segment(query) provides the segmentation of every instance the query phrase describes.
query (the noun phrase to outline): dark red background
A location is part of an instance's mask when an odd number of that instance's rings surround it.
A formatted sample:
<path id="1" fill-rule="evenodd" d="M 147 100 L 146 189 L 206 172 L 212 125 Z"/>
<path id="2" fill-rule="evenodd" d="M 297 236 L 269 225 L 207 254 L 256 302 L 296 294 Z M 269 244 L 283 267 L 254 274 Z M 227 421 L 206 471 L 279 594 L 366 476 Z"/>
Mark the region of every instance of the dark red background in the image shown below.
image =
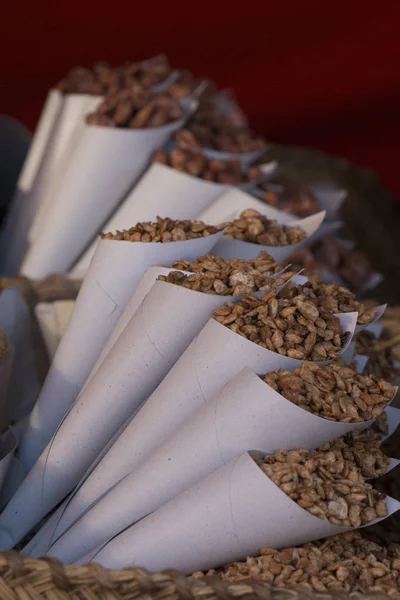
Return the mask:
<path id="1" fill-rule="evenodd" d="M 44 0 L 40 2 L 14 2 L 2 7 L 0 51 L 1 77 L 0 110 L 17 118 L 32 129 L 37 119 L 48 88 L 76 64 L 90 64 L 100 58 L 119 63 L 127 59 L 140 59 L 165 51 L 174 66 L 191 68 L 196 75 L 209 75 L 220 85 L 234 88 L 254 127 L 263 132 L 272 140 L 310 145 L 345 156 L 360 164 L 375 169 L 400 198 L 399 162 L 400 50 L 400 0 L 378 2 L 351 0 L 326 3 L 322 0 L 262 1 L 255 0 L 236 4 L 224 1 L 156 2 L 141 0 L 122 3 L 71 0 L 63 3 Z"/>

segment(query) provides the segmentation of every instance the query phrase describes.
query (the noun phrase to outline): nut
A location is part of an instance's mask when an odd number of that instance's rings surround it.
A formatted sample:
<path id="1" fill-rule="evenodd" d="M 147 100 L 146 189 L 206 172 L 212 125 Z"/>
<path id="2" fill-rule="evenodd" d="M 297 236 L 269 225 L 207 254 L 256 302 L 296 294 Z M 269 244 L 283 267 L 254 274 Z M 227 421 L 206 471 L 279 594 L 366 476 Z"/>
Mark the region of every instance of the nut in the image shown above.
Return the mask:
<path id="1" fill-rule="evenodd" d="M 118 240 L 134 242 L 159 242 L 164 243 L 176 241 L 183 241 L 208 236 L 214 234 L 223 228 L 224 224 L 215 226 L 208 225 L 200 221 L 180 220 L 174 220 L 167 218 L 157 217 L 157 222 L 144 222 L 138 223 L 128 230 L 117 231 L 115 234 L 111 233 L 101 233 L 101 239 Z"/>
<path id="2" fill-rule="evenodd" d="M 236 303 L 228 302 L 222 307 L 215 309 L 210 316 L 240 335 L 261 346 L 285 356 L 301 360 L 324 361 L 336 358 L 343 346 L 347 337 L 341 327 L 339 319 L 324 309 L 317 310 L 314 304 L 307 302 L 296 303 L 292 300 L 277 295 L 276 290 L 270 290 L 259 299 L 249 294 Z"/>
<path id="3" fill-rule="evenodd" d="M 178 146 L 169 151 L 165 151 L 161 149 L 157 150 L 153 155 L 152 162 L 158 162 L 167 165 L 180 171 L 196 177 L 202 178 L 208 181 L 232 185 L 237 185 L 250 182 L 258 178 L 262 174 L 257 167 L 251 167 L 244 171 L 239 160 L 232 159 L 223 161 L 217 160 L 210 160 L 195 150 L 196 146 L 196 142 L 185 129 L 183 135 L 180 131 L 180 139 L 184 141 L 185 150 L 182 146 Z"/>
<path id="4" fill-rule="evenodd" d="M 269 386 L 293 403 L 309 412 L 329 420 L 350 423 L 361 422 L 376 418 L 392 399 L 395 389 L 383 380 L 370 375 L 359 375 L 353 369 L 333 363 L 328 365 L 319 366 L 311 362 L 303 362 L 301 366 L 297 367 L 292 371 L 281 369 L 277 372 L 272 371 L 260 376 Z"/>
<path id="5" fill-rule="evenodd" d="M 240 217 L 234 221 L 224 234 L 228 237 L 231 237 L 238 240 L 250 242 L 268 246 L 281 246 L 292 245 L 306 239 L 306 233 L 299 227 L 291 227 L 284 225 L 280 225 L 276 220 L 271 220 L 252 209 L 247 209 L 241 213 Z"/>
<path id="6" fill-rule="evenodd" d="M 396 358 L 394 354 L 393 349 L 389 344 L 381 348 L 378 341 L 372 333 L 365 330 L 357 335 L 355 339 L 356 345 L 356 352 L 368 356 L 368 362 L 365 368 L 365 373 L 370 373 L 381 379 L 381 377 L 390 382 L 396 382 L 400 377 L 400 368 L 396 364 Z"/>
<path id="7" fill-rule="evenodd" d="M 86 116 L 86 123 L 90 125 L 105 126 L 124 128 L 144 128 L 159 127 L 176 120 L 182 116 L 183 111 L 179 103 L 167 94 L 154 94 L 140 87 L 133 87 L 130 90 L 126 89 L 109 93 L 104 100 L 97 108 L 94 112 Z"/>
<path id="8" fill-rule="evenodd" d="M 320 449 L 312 451 L 301 448 L 296 450 L 280 450 L 272 455 L 262 458 L 258 455 L 254 455 L 254 459 L 266 475 L 284 492 L 300 506 L 315 516 L 327 520 L 333 524 L 348 527 L 359 527 L 381 516 L 387 516 L 385 496 L 373 488 L 371 484 L 365 481 L 361 469 L 352 455 L 350 460 L 346 454 L 346 445 L 343 441 L 343 447 L 333 444 L 325 449 Z"/>
<path id="9" fill-rule="evenodd" d="M 356 300 L 356 296 L 346 288 L 337 284 L 336 282 L 328 284 L 318 283 L 312 279 L 304 285 L 289 284 L 283 293 L 287 297 L 297 297 L 297 301 L 308 301 L 314 303 L 318 308 L 322 308 L 332 313 L 337 313 L 358 312 L 357 324 L 366 324 L 370 323 L 374 320 L 376 313 L 376 307 L 367 307 Z"/>
<path id="10" fill-rule="evenodd" d="M 262 581 L 275 587 L 300 586 L 298 590 L 294 588 L 286 592 L 300 598 L 300 588 L 328 593 L 330 598 L 340 592 L 357 593 L 363 598 L 367 593 L 378 596 L 380 591 L 393 598 L 400 598 L 398 585 L 400 548 L 398 544 L 379 544 L 366 539 L 358 532 L 351 531 L 319 541 L 310 542 L 298 547 L 279 550 L 268 548 L 262 549 L 258 557 L 249 557 L 243 562 L 236 562 L 226 565 L 217 571 L 208 571 L 207 576 L 218 576 L 222 581 L 237 582 L 244 582 L 249 579 Z M 192 578 L 204 577 L 203 573 L 192 574 Z"/>
<path id="11" fill-rule="evenodd" d="M 160 275 L 158 279 L 197 291 L 212 294 L 237 296 L 257 291 L 265 291 L 284 284 L 294 274 L 287 270 L 278 277 L 274 278 L 270 276 L 281 269 L 267 253 L 263 252 L 254 260 L 237 259 L 233 258 L 225 260 L 211 254 L 199 258 L 194 261 L 174 261 L 170 267 L 194 272 L 193 274 L 187 275 L 178 271 L 172 271 L 166 276 Z"/>

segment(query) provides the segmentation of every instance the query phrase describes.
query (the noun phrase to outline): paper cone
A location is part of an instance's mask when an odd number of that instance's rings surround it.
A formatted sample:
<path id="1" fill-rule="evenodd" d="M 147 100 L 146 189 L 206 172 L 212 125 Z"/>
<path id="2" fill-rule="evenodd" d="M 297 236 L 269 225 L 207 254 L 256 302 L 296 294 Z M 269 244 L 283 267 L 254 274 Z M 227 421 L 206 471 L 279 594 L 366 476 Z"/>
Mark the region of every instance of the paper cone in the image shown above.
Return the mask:
<path id="1" fill-rule="evenodd" d="M 75 400 L 116 324 L 142 277 L 147 267 L 160 261 L 171 262 L 175 259 L 193 259 L 200 255 L 207 254 L 222 235 L 222 231 L 212 235 L 182 242 L 158 243 L 139 243 L 111 240 L 101 240 L 98 247 L 90 269 L 81 287 L 74 310 L 62 340 L 59 345 L 42 390 L 30 417 L 28 427 L 17 454 L 27 469 L 33 465 L 51 438 L 60 422 Z"/>
<path id="2" fill-rule="evenodd" d="M 159 275 L 167 275 L 172 271 L 176 271 L 177 269 L 159 266 L 152 266 L 147 269 L 137 286 L 133 295 L 127 304 L 112 332 L 105 345 L 85 383 L 85 387 L 88 382 L 101 365 L 108 354 L 129 322 L 156 281 Z M 180 272 L 187 273 L 185 270 Z"/>
<path id="3" fill-rule="evenodd" d="M 246 367 L 235 377 L 207 404 L 183 424 L 181 428 L 138 467 L 128 474 L 104 496 L 95 498 L 90 496 L 91 480 L 101 480 L 103 475 L 99 469 L 95 470 L 71 499 L 55 531 L 49 554 L 66 562 L 72 562 L 155 510 L 232 459 L 249 450 L 256 449 L 271 454 L 282 448 L 291 449 L 302 447 L 313 449 L 354 429 L 363 429 L 374 421 L 359 423 L 339 423 L 320 418 L 289 402 Z M 99 501 L 87 512 L 81 516 L 96 500 Z M 66 532 L 78 517 L 77 522 Z"/>
<path id="4" fill-rule="evenodd" d="M 307 245 L 311 237 L 321 224 L 325 216 L 325 212 L 321 212 L 306 218 L 291 222 L 290 225 L 301 227 L 306 233 L 306 239 L 296 244 L 284 246 L 266 246 L 254 243 L 237 240 L 229 237 L 225 237 L 213 248 L 213 253 L 224 258 L 233 257 L 251 259 L 256 258 L 260 251 L 265 250 L 269 254 L 279 263 L 283 262 L 291 253 Z"/>
<path id="5" fill-rule="evenodd" d="M 121 568 L 136 565 L 155 571 L 172 568 L 188 574 L 198 570 L 207 570 L 229 562 L 243 560 L 248 556 L 257 554 L 262 547 L 282 548 L 294 546 L 344 532 L 350 528 L 334 525 L 307 512 L 290 499 L 262 471 L 246 452 L 230 462 L 137 524 L 120 534 L 98 551 L 85 556 L 83 560 L 90 560 L 110 568 Z M 389 515 L 399 509 L 400 503 L 388 497 Z"/>
<path id="6" fill-rule="evenodd" d="M 387 417 L 388 431 L 387 435 L 382 438 L 387 439 L 395 432 L 397 428 L 400 424 L 400 409 L 392 407 L 393 406 L 388 406 L 384 411 Z"/>
<path id="7" fill-rule="evenodd" d="M 23 274 L 33 278 L 43 277 L 55 271 L 68 271 L 100 229 L 104 223 L 138 178 L 148 162 L 154 150 L 163 145 L 173 132 L 181 127 L 186 118 L 186 113 L 183 118 L 162 127 L 142 130 L 132 130 L 84 125 L 73 154 L 70 158 L 62 176 L 58 179 L 56 189 L 52 189 L 52 205 L 40 230 L 40 236 L 31 247 L 24 261 L 22 268 Z"/>
<path id="8" fill-rule="evenodd" d="M 356 334 L 365 329 L 372 326 L 379 321 L 382 317 L 387 307 L 387 303 L 382 305 L 376 307 L 376 313 L 374 318 L 372 322 L 366 325 L 364 324 L 359 324 L 356 326 L 355 333 Z"/>
<path id="9" fill-rule="evenodd" d="M 309 187 L 311 191 L 317 200 L 319 211 L 326 211 L 326 221 L 338 221 L 339 210 L 343 202 L 347 196 L 347 190 L 339 189 L 330 189 L 317 185 Z M 277 184 L 270 184 L 269 188 L 274 191 L 280 192 L 284 191 L 285 186 Z M 262 199 L 265 192 L 259 189 L 255 189 L 253 192 L 256 197 Z M 295 217 L 295 215 L 291 215 L 290 213 L 285 213 L 292 221 Z"/>
<path id="10" fill-rule="evenodd" d="M 372 322 L 374 323 L 365 326 L 365 331 L 367 331 L 371 333 L 375 338 L 375 339 L 379 339 L 380 338 L 384 328 L 384 326 L 382 323 Z"/>
<path id="11" fill-rule="evenodd" d="M 31 336 L 31 324 L 29 310 L 24 300 L 18 290 L 13 287 L 2 291 L 0 295 L 0 327 L 6 334 L 9 342 L 12 346 L 15 352 L 8 395 L 8 418 L 12 421 L 18 421 L 24 418 L 31 410 L 39 394 L 40 386 L 36 365 L 33 343 Z"/>
<path id="12" fill-rule="evenodd" d="M 62 97 L 62 107 L 53 132 L 45 151 L 28 200 L 35 208 L 34 218 L 28 236 L 30 245 L 39 238 L 41 227 L 46 220 L 56 200 L 53 191 L 77 146 L 79 138 L 85 127 L 85 115 L 97 108 L 104 97 L 85 94 L 67 94 Z"/>
<path id="13" fill-rule="evenodd" d="M 289 359 L 265 349 L 234 333 L 211 318 L 207 324 L 157 388 L 140 409 L 101 461 L 90 479 L 90 484 L 85 487 L 85 506 L 89 505 L 120 480 L 128 473 L 138 467 L 149 455 L 172 435 L 190 417 L 206 403 L 246 365 L 255 372 L 264 372 L 281 368 L 293 369 L 302 362 L 294 359 Z M 353 329 L 358 313 L 353 313 L 351 318 L 348 313 L 340 316 L 344 329 Z"/>
<path id="14" fill-rule="evenodd" d="M 7 276 L 12 276 L 16 274 L 24 251 L 28 232 L 33 220 L 35 207 L 31 205 L 29 194 L 31 190 L 49 140 L 51 137 L 61 110 L 63 101 L 61 94 L 58 90 L 50 90 L 41 114 L 40 119 L 33 137 L 21 172 L 17 182 L 15 194 L 2 229 L 0 241 L 1 273 Z"/>
<path id="15" fill-rule="evenodd" d="M 100 452 L 116 432 L 157 386 L 207 320 L 211 311 L 226 302 L 227 297 L 204 294 L 163 282 L 156 282 L 103 364 L 74 404 L 55 434 L 0 517 L 0 547 L 13 545 L 21 538 L 74 488 Z M 30 500 L 29 505 L 25 502 L 28 489 Z"/>
<path id="16" fill-rule="evenodd" d="M 13 433 L 11 429 L 7 429 L 0 434 L 0 488 L 1 488 L 5 479 L 8 470 L 10 466 L 11 460 L 17 446 L 17 442 Z"/>
<path id="17" fill-rule="evenodd" d="M 75 301 L 64 300 L 48 303 L 39 303 L 35 308 L 35 313 L 46 347 L 46 348 L 51 363 L 53 360 L 59 343 L 65 331 L 70 317 L 75 307 Z"/>
<path id="18" fill-rule="evenodd" d="M 367 363 L 368 363 L 369 357 L 364 355 L 355 355 L 353 359 L 355 363 L 355 369 L 358 374 L 362 373 Z"/>
<path id="19" fill-rule="evenodd" d="M 2 431 L 9 425 L 9 391 L 15 355 L 14 349 L 8 340 L 6 336 L 1 335 L 2 340 L 1 340 L 3 347 L 0 356 L 0 431 Z"/>
<path id="20" fill-rule="evenodd" d="M 204 147 L 200 148 L 200 152 L 209 159 L 214 160 L 236 160 L 240 161 L 243 166 L 249 166 L 260 157 L 268 150 L 268 146 L 266 145 L 253 151 L 236 153 L 220 151 Z"/>

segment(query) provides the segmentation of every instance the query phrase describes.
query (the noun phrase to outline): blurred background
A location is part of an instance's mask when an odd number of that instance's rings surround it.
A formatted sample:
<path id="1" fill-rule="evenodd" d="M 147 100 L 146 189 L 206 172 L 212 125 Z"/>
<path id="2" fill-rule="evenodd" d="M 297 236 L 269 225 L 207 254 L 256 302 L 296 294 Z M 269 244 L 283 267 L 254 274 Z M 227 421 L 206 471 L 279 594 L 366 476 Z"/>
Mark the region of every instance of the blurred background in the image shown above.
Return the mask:
<path id="1" fill-rule="evenodd" d="M 117 65 L 125 60 L 135 60 L 166 52 L 173 66 L 191 69 L 196 76 L 209 76 L 221 87 L 231 87 L 235 92 L 253 127 L 274 141 L 311 146 L 345 157 L 378 173 L 384 183 L 400 199 L 400 183 L 398 175 L 400 122 L 399 115 L 400 96 L 399 41 L 400 1 L 342 1 L 326 4 L 318 0 L 279 2 L 254 1 L 243 5 L 224 2 L 160 2 L 104 3 L 74 0 L 63 3 L 43 0 L 38 3 L 9 3 L 2 16 L 0 112 L 14 117 L 33 131 L 48 89 L 63 77 L 70 68 L 78 64 L 89 66 L 101 58 Z"/>

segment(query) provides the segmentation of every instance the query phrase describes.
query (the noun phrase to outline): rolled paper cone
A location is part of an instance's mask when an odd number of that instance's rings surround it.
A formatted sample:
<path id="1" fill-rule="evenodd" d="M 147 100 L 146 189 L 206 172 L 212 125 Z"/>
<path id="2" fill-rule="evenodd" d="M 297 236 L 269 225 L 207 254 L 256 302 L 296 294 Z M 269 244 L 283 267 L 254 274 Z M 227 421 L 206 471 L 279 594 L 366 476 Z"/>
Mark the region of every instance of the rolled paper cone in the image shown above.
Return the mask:
<path id="1" fill-rule="evenodd" d="M 29 245 L 33 244 L 39 237 L 42 226 L 58 199 L 54 191 L 60 178 L 77 146 L 80 136 L 85 128 L 85 115 L 96 109 L 104 97 L 85 94 L 65 94 L 63 98 L 63 104 L 53 132 L 45 151 L 28 200 L 35 208 L 34 218 L 28 233 Z"/>
<path id="2" fill-rule="evenodd" d="M 29 420 L 28 426 L 18 451 L 18 457 L 28 470 L 40 455 L 79 393 L 126 305 L 132 296 L 147 267 L 162 261 L 172 262 L 172 260 L 185 258 L 191 260 L 202 254 L 207 254 L 222 235 L 223 231 L 212 235 L 180 242 L 158 243 L 146 243 L 111 240 L 100 240 L 90 268 L 81 287 L 74 309 L 63 337 L 58 347 L 47 377 Z"/>
<path id="3" fill-rule="evenodd" d="M 229 297 L 205 294 L 163 282 L 156 282 L 99 369 L 67 414 L 53 437 L 0 517 L 0 547 L 11 547 L 18 541 L 74 488 L 104 447 L 160 382 L 207 320 L 213 309 L 224 304 Z M 29 489 L 30 505 L 25 500 Z"/>
<path id="4" fill-rule="evenodd" d="M 132 223 L 155 220 L 156 216 L 169 217 L 175 219 L 187 219 L 198 218 L 199 213 L 207 207 L 223 193 L 231 187 L 227 185 L 208 181 L 178 171 L 168 166 L 153 163 L 109 220 L 104 227 L 104 231 L 113 231 L 126 228 L 128 223 Z M 81 276 L 87 269 L 96 247 L 96 239 L 70 271 L 73 276 Z M 276 170 L 277 163 L 273 162 L 263 166 L 263 171 L 266 176 Z M 224 219 L 236 209 L 228 207 L 224 215 Z M 243 188 L 249 187 L 247 183 Z"/>
<path id="5" fill-rule="evenodd" d="M 268 150 L 268 146 L 266 145 L 252 151 L 235 153 L 229 152 L 225 152 L 203 147 L 200 148 L 200 152 L 209 159 L 214 160 L 238 160 L 242 165 L 247 166 L 251 165 L 255 161 L 260 157 Z"/>
<path id="6" fill-rule="evenodd" d="M 157 448 L 176 432 L 181 425 L 225 386 L 245 365 L 255 372 L 264 372 L 281 368 L 292 369 L 300 365 L 301 361 L 285 357 L 261 347 L 234 333 L 211 318 L 207 324 L 195 339 L 161 383 L 140 409 L 111 447 L 90 477 L 90 483 L 85 486 L 79 500 L 87 506 L 93 502 L 130 472 L 137 468 Z M 357 313 L 339 315 L 343 328 L 350 331 L 354 329 Z M 152 435 L 147 435 L 151 429 Z"/>
<path id="7" fill-rule="evenodd" d="M 14 349 L 8 341 L 6 335 L 0 330 L 0 431 L 3 431 L 9 425 L 9 391 L 15 353 Z"/>
<path id="8" fill-rule="evenodd" d="M 31 319 L 28 307 L 20 293 L 16 288 L 12 287 L 2 291 L 0 295 L 0 327 L 5 333 L 14 350 L 14 357 L 8 394 L 8 420 L 16 422 L 24 418 L 31 410 L 36 400 L 40 390 L 40 384 L 37 369 L 33 341 L 31 335 Z"/>
<path id="9" fill-rule="evenodd" d="M 341 356 L 344 361 L 348 364 L 350 364 L 355 356 L 355 352 L 356 346 L 355 348 L 355 343 L 352 341 L 347 347 L 345 351 L 343 352 Z"/>
<path id="10" fill-rule="evenodd" d="M 80 559 L 79 563 L 89 560 L 110 568 L 123 568 L 127 566 L 139 565 L 152 571 L 172 568 L 188 574 L 198 570 L 202 571 L 257 554 L 262 547 L 280 548 L 297 546 L 313 540 L 320 539 L 347 531 L 351 528 L 334 525 L 307 512 L 291 499 L 265 475 L 249 455 L 245 453 L 231 461 L 163 506 L 141 521 L 125 530 L 100 549 Z M 387 498 L 389 515 L 399 509 L 400 505 L 395 499 Z"/>
<path id="11" fill-rule="evenodd" d="M 355 355 L 353 359 L 355 363 L 355 369 L 358 374 L 361 374 L 365 368 L 366 364 L 368 363 L 369 357 L 364 355 Z"/>
<path id="12" fill-rule="evenodd" d="M 14 453 L 17 445 L 16 439 L 11 429 L 9 428 L 0 434 L 0 488 L 2 487 Z"/>
<path id="13" fill-rule="evenodd" d="M 65 331 L 70 317 L 74 309 L 75 301 L 63 300 L 65 301 L 59 301 L 47 303 L 39 303 L 35 308 L 35 313 L 46 347 L 46 349 L 51 363 L 53 360 L 59 343 Z"/>
<path id="14" fill-rule="evenodd" d="M 370 327 L 374 324 L 381 319 L 387 307 L 387 304 L 382 304 L 384 305 L 377 306 L 375 316 L 372 322 L 368 324 L 357 324 L 355 331 L 355 335 L 356 334 L 365 329 L 368 327 Z"/>
<path id="15" fill-rule="evenodd" d="M 22 268 L 22 273 L 33 278 L 43 277 L 55 271 L 62 272 L 68 271 L 76 261 L 138 178 L 150 159 L 154 150 L 163 145 L 173 132 L 180 128 L 185 121 L 188 111 L 183 118 L 162 127 L 139 130 L 113 128 L 84 125 L 73 153 L 55 187 L 52 188 L 52 205 L 40 230 L 40 239 L 36 239 L 26 255 Z"/>
<path id="16" fill-rule="evenodd" d="M 12 276 L 17 273 L 25 248 L 28 233 L 35 215 L 35 208 L 30 201 L 29 195 L 49 140 L 51 136 L 62 108 L 63 100 L 62 96 L 58 90 L 51 90 L 49 92 L 27 154 L 22 170 L 18 179 L 14 196 L 5 221 L 0 239 L 1 273 L 7 276 Z"/>
<path id="17" fill-rule="evenodd" d="M 381 323 L 374 322 L 371 324 L 369 324 L 365 326 L 365 331 L 367 331 L 371 333 L 377 340 L 381 337 L 384 327 L 385 326 Z"/>
<path id="18" fill-rule="evenodd" d="M 388 433 L 382 439 L 387 439 L 395 432 L 397 428 L 400 424 L 400 409 L 388 405 L 384 412 L 386 413 L 388 429 Z"/>
<path id="19" fill-rule="evenodd" d="M 7 470 L 5 478 L 0 489 L 0 510 L 3 509 L 17 490 L 26 476 L 27 472 L 15 455 L 14 451 L 10 459 L 10 464 Z M 16 448 L 17 446 L 18 440 L 14 432 L 14 428 L 11 428 L 16 440 Z"/>
<path id="20" fill-rule="evenodd" d="M 281 246 L 267 246 L 245 241 L 237 240 L 229 237 L 225 237 L 213 248 L 213 253 L 224 258 L 233 257 L 251 259 L 256 258 L 260 251 L 265 250 L 269 254 L 279 263 L 283 262 L 291 253 L 303 247 L 307 246 L 311 237 L 321 224 L 325 216 L 325 212 L 323 211 L 312 216 L 289 223 L 292 226 L 298 226 L 306 232 L 306 238 L 302 241 L 296 244 Z"/>
<path id="21" fill-rule="evenodd" d="M 167 275 L 172 271 L 176 271 L 176 269 L 165 267 L 156 266 L 148 268 L 141 281 L 138 285 L 131 299 L 128 303 L 125 309 L 113 330 L 96 363 L 86 381 L 85 386 L 98 369 L 124 329 L 157 279 L 158 275 Z M 307 282 L 308 278 L 300 275 L 295 275 L 289 279 L 286 283 L 293 282 L 299 285 L 303 285 Z M 273 278 L 278 277 L 283 271 L 271 276 Z M 266 292 L 257 292 L 256 295 L 260 296 Z M 285 286 L 277 286 L 278 291 Z M 186 271 L 179 271 L 188 274 Z"/>
<path id="22" fill-rule="evenodd" d="M 198 214 L 198 219 L 208 223 L 222 222 L 231 211 L 243 211 L 247 209 L 252 209 L 257 211 L 261 214 L 270 219 L 274 219 L 283 224 L 286 224 L 293 221 L 293 217 L 282 211 L 276 209 L 262 202 L 245 191 L 236 188 L 232 188 L 226 191 L 207 208 L 202 212 Z"/>
<path id="23" fill-rule="evenodd" d="M 285 399 L 246 367 L 237 375 L 207 404 L 203 406 L 177 430 L 175 434 L 159 447 L 137 468 L 130 472 L 106 493 L 96 497 L 90 494 L 91 480 L 100 480 L 104 474 L 97 468 L 72 497 L 61 518 L 53 536 L 54 541 L 48 553 L 64 562 L 72 562 L 146 516 L 232 459 L 249 450 L 256 449 L 271 454 L 282 448 L 287 449 L 302 447 L 313 449 L 354 429 L 362 429 L 372 424 L 372 420 L 361 423 L 343 423 L 327 420 L 308 412 Z"/>
<path id="24" fill-rule="evenodd" d="M 319 205 L 320 210 L 326 210 L 326 219 L 329 221 L 337 220 L 340 208 L 347 196 L 347 190 L 341 189 L 337 189 L 327 190 L 316 185 L 311 187 L 311 190 L 316 197 Z"/>
<path id="25" fill-rule="evenodd" d="M 108 354 L 129 322 L 156 281 L 159 275 L 163 275 L 167 276 L 171 271 L 176 271 L 177 269 L 159 266 L 153 266 L 148 268 L 137 286 L 133 295 L 127 304 L 105 345 L 85 383 L 85 386 L 101 365 Z M 186 270 L 181 272 L 189 274 Z"/>

